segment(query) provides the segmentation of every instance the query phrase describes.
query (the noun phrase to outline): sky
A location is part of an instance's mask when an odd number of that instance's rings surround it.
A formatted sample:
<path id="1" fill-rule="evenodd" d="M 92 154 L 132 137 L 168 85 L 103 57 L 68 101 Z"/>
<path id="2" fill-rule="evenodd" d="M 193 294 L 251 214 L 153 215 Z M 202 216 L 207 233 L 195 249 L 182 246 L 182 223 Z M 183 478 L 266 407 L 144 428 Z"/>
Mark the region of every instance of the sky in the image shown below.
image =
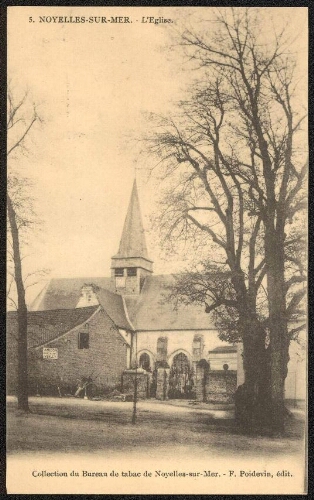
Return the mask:
<path id="1" fill-rule="evenodd" d="M 138 142 L 130 141 L 130 136 L 140 137 L 150 125 L 143 115 L 148 112 L 167 114 L 189 81 L 189 73 L 182 65 L 182 61 L 165 48 L 169 41 L 169 31 L 185 18 L 206 19 L 212 15 L 212 8 L 76 7 L 8 7 L 8 74 L 12 91 L 18 97 L 28 88 L 30 98 L 35 101 L 44 123 L 35 127 L 30 138 L 28 155 L 14 160 L 21 173 L 34 181 L 33 193 L 38 214 L 44 222 L 43 229 L 32 238 L 25 265 L 31 268 L 50 268 L 50 277 L 110 276 L 110 259 L 117 251 L 135 174 L 137 179 L 149 254 L 154 262 L 154 271 L 159 274 L 179 270 L 183 264 L 178 256 L 162 255 L 157 235 L 151 232 L 150 217 L 159 194 L 155 182 L 149 181 L 145 167 L 151 168 L 154 164 L 144 165 L 139 154 Z M 129 16 L 133 22 L 120 24 L 59 23 L 49 22 L 50 16 Z M 277 20 L 285 16 L 306 33 L 307 29 L 306 9 L 299 8 L 291 9 L 270 9 Z M 141 23 L 142 17 L 152 16 L 172 19 L 172 24 Z M 40 17 L 45 17 L 48 22 L 40 22 Z M 300 53 L 301 58 L 308 55 Z"/>

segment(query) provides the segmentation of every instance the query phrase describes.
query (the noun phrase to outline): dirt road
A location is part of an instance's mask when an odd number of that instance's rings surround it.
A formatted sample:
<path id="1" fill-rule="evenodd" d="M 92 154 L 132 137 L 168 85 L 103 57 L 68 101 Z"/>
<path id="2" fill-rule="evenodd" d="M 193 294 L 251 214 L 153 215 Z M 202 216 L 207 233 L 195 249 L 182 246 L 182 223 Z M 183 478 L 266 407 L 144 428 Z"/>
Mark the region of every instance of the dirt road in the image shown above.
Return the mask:
<path id="1" fill-rule="evenodd" d="M 303 421 L 302 412 L 297 413 L 287 421 L 287 437 L 275 439 L 260 436 L 252 437 L 241 435 L 235 427 L 232 411 L 216 411 L 155 401 L 140 401 L 138 405 L 136 425 L 132 425 L 132 403 L 80 400 L 72 398 L 30 398 L 31 413 L 25 416 L 18 412 L 15 398 L 9 398 L 8 403 L 7 434 L 7 450 L 9 454 L 37 452 L 38 453 L 84 453 L 105 451 L 107 456 L 115 456 L 122 452 L 128 454 L 146 453 L 151 457 L 165 456 L 170 453 L 189 457 L 198 456 L 235 457 L 242 453 L 248 457 L 257 455 L 264 456 L 301 454 L 303 445 Z"/>

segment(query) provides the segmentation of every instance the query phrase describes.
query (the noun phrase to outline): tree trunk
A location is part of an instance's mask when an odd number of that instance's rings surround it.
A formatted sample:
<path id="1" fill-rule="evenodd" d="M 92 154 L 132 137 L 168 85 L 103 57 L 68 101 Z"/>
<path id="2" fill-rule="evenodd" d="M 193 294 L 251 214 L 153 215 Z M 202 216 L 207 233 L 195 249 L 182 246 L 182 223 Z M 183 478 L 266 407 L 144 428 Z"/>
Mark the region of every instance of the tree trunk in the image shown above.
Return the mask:
<path id="1" fill-rule="evenodd" d="M 18 303 L 17 316 L 18 314 L 18 385 L 17 390 L 18 408 L 26 412 L 29 411 L 28 402 L 28 384 L 27 361 L 27 309 L 25 299 L 25 290 L 22 275 L 21 257 L 20 253 L 19 238 L 19 230 L 17 224 L 15 211 L 10 197 L 8 195 L 7 200 L 8 215 L 10 224 L 12 238 L 13 252 L 15 279 L 17 291 Z"/>
<path id="2" fill-rule="evenodd" d="M 285 413 L 284 400 L 284 390 L 285 380 L 287 373 L 287 366 L 289 359 L 289 346 L 287 321 L 285 316 L 286 310 L 285 287 L 284 264 L 284 238 L 278 234 L 275 230 L 267 230 L 266 226 L 265 237 L 265 257 L 267 268 L 267 286 L 268 292 L 270 341 L 271 363 L 271 395 L 272 417 L 272 429 L 275 434 L 282 434 L 284 431 L 284 417 Z"/>
<path id="3" fill-rule="evenodd" d="M 237 391 L 236 398 L 236 418 L 240 426 L 248 433 L 254 433 L 266 430 L 269 426 L 269 410 L 270 406 L 269 401 L 270 390 L 269 367 L 269 353 L 265 346 L 266 331 L 259 321 L 256 310 L 256 298 L 254 290 L 248 290 L 246 286 L 244 273 L 239 268 L 234 270 L 232 281 L 237 296 L 239 319 L 239 329 L 243 342 L 243 364 L 245 379 L 243 386 Z"/>
<path id="4" fill-rule="evenodd" d="M 243 331 L 243 364 L 245 376 L 245 383 L 239 388 L 236 400 L 236 418 L 239 424 L 246 432 L 251 433 L 267 432 L 269 428 L 270 412 L 270 382 L 268 374 L 269 372 L 269 353 L 265 346 L 266 332 L 256 320 L 247 318 L 242 324 L 241 328 Z"/>

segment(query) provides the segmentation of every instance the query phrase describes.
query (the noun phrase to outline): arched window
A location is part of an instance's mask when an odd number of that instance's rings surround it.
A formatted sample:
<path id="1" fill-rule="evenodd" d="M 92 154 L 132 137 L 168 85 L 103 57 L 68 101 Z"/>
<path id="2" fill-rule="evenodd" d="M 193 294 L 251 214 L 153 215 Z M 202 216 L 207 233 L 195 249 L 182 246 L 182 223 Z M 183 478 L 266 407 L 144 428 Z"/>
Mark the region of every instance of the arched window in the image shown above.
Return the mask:
<path id="1" fill-rule="evenodd" d="M 192 392 L 194 383 L 193 376 L 189 360 L 187 356 L 182 352 L 180 352 L 173 357 L 173 359 L 169 376 L 169 389 L 168 396 L 175 399 L 180 398 L 192 398 Z"/>
<path id="2" fill-rule="evenodd" d="M 177 372 L 182 373 L 188 373 L 190 369 L 190 365 L 189 361 L 187 357 L 184 353 L 181 352 L 174 356 L 172 364 L 172 369 Z"/>
<path id="3" fill-rule="evenodd" d="M 151 368 L 150 363 L 150 358 L 148 354 L 146 353 L 142 353 L 139 359 L 139 366 L 145 370 L 148 371 L 150 371 Z"/>

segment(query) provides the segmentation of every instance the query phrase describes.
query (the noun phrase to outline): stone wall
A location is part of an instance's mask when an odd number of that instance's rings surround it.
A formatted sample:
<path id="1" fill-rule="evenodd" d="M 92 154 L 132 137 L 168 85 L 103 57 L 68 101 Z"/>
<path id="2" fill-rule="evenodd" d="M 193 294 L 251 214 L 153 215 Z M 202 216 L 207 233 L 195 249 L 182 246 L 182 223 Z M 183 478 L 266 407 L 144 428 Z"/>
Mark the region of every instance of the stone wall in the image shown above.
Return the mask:
<path id="1" fill-rule="evenodd" d="M 169 383 L 169 378 L 170 368 L 158 367 L 157 370 L 157 378 L 156 395 L 156 399 L 163 400 L 164 400 L 168 399 Z"/>
<path id="2" fill-rule="evenodd" d="M 234 370 L 209 370 L 205 363 L 202 363 L 203 359 L 198 365 L 196 371 L 195 383 L 196 387 L 196 400 L 211 403 L 234 403 L 234 398 L 237 385 L 237 372 Z"/>
<path id="3" fill-rule="evenodd" d="M 149 377 L 148 373 L 143 370 L 139 369 L 140 370 L 124 370 L 122 378 L 122 392 L 126 394 L 134 394 L 135 384 L 135 380 L 137 380 L 137 399 L 146 399 L 149 395 Z"/>
<path id="4" fill-rule="evenodd" d="M 58 386 L 62 393 L 73 393 L 80 379 L 90 377 L 95 384 L 95 389 L 99 392 L 121 386 L 121 378 L 123 370 L 127 368 L 127 348 L 125 341 L 112 321 L 102 310 L 89 320 L 89 349 L 78 349 L 78 336 L 81 329 L 77 328 L 53 341 L 38 348 L 30 348 L 28 360 L 29 393 L 34 394 L 38 392 L 43 395 L 58 395 Z M 7 389 L 9 394 L 16 393 L 17 353 L 17 323 L 7 326 L 8 338 Z M 44 347 L 57 349 L 58 359 L 44 359 L 43 354 Z"/>
<path id="5" fill-rule="evenodd" d="M 205 394 L 206 402 L 211 403 L 234 403 L 234 399 L 235 393 L 237 386 L 237 374 L 235 370 L 221 371 L 212 371 L 210 370 L 206 379 L 205 390 Z"/>
<path id="6" fill-rule="evenodd" d="M 196 400 L 201 402 L 206 401 L 206 381 L 208 376 L 209 368 L 209 364 L 203 359 L 198 363 L 196 364 L 195 371 L 195 388 Z"/>

